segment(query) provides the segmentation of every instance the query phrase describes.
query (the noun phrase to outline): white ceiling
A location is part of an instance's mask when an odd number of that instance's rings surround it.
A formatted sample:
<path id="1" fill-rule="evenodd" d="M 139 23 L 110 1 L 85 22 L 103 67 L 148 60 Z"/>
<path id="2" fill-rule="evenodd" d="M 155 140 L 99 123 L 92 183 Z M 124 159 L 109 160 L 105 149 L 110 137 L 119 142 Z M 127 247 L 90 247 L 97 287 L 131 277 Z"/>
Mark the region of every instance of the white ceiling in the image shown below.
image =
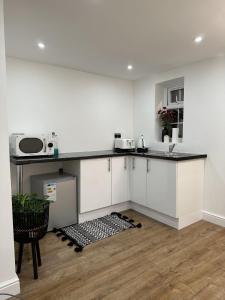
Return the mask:
<path id="1" fill-rule="evenodd" d="M 57 65 L 64 66 L 81 70 L 128 79 L 136 79 L 144 76 L 149 73 L 168 70 L 172 68 L 214 56 L 220 55 L 225 52 L 225 0 L 5 0 L 5 16 L 6 50 L 7 55 Z M 197 45 L 193 42 L 194 37 L 202 33 L 205 37 L 201 44 Z M 46 44 L 46 48 L 43 52 L 35 46 L 38 41 L 42 41 Z M 132 64 L 135 68 L 130 72 L 126 68 L 128 64 Z"/>

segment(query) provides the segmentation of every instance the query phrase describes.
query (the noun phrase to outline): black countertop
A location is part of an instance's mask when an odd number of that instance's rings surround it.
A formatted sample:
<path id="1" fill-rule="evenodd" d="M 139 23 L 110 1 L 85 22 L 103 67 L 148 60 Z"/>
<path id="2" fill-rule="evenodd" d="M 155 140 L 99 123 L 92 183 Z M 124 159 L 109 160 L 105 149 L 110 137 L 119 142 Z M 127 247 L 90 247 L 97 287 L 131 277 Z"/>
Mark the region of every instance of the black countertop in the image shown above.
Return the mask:
<path id="1" fill-rule="evenodd" d="M 189 153 L 173 152 L 171 153 L 163 151 L 150 151 L 146 153 L 138 153 L 136 152 L 132 154 L 134 156 L 150 158 L 162 159 L 166 160 L 179 161 L 189 160 L 196 159 L 207 158 L 207 155 L 205 154 L 193 154 Z"/>
<path id="2" fill-rule="evenodd" d="M 180 153 L 176 153 L 168 154 L 167 152 L 157 151 L 150 151 L 144 154 L 135 152 L 128 153 L 124 152 L 117 153 L 112 150 L 106 150 L 102 151 L 98 151 L 80 152 L 66 153 L 62 153 L 57 156 L 40 157 L 10 157 L 11 162 L 16 165 L 23 165 L 37 163 L 55 162 L 60 161 L 67 161 L 87 159 L 101 158 L 110 157 L 118 157 L 127 155 L 132 156 L 161 159 L 168 160 L 177 161 L 181 161 L 195 159 L 205 158 L 208 156 L 205 154 L 200 154 Z"/>

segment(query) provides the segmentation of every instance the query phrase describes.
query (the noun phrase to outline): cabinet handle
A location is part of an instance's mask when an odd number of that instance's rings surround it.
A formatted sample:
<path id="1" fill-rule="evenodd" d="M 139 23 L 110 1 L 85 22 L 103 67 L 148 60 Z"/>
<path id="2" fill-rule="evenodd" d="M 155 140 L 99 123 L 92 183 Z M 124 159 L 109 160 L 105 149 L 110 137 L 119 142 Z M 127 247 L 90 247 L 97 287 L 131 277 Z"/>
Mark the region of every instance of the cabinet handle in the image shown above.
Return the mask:
<path id="1" fill-rule="evenodd" d="M 108 172 L 112 171 L 111 170 L 111 162 L 109 157 L 108 159 Z"/>
<path id="2" fill-rule="evenodd" d="M 133 158 L 132 161 L 132 169 L 135 169 L 135 158 Z"/>
<path id="3" fill-rule="evenodd" d="M 124 169 L 127 170 L 127 159 L 128 158 L 124 157 Z"/>
<path id="4" fill-rule="evenodd" d="M 149 159 L 147 159 L 147 172 L 148 174 L 150 170 L 149 167 Z"/>

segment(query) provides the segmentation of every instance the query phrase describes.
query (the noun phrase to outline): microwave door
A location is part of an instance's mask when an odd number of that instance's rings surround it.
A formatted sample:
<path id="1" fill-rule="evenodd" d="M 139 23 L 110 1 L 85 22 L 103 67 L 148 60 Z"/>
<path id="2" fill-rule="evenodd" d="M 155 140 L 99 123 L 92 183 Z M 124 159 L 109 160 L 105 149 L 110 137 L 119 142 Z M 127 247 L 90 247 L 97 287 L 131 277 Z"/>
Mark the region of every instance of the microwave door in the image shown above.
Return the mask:
<path id="1" fill-rule="evenodd" d="M 44 143 L 42 139 L 41 138 L 33 137 L 24 137 L 26 138 L 21 138 L 21 139 L 18 146 L 19 146 L 19 150 L 22 156 L 23 155 L 27 156 L 32 155 L 37 155 L 42 153 L 44 148 Z"/>

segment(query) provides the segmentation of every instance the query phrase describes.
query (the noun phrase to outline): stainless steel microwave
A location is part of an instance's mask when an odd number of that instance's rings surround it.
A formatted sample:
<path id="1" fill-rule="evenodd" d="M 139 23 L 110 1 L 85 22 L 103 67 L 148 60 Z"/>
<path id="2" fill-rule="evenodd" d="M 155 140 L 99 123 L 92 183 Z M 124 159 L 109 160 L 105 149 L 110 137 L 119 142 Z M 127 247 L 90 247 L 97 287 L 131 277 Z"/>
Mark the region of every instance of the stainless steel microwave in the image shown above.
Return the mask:
<path id="1" fill-rule="evenodd" d="M 36 135 L 16 134 L 12 134 L 10 137 L 10 155 L 13 156 L 19 157 L 38 156 L 49 156 L 54 155 L 54 143 L 51 134 Z"/>

